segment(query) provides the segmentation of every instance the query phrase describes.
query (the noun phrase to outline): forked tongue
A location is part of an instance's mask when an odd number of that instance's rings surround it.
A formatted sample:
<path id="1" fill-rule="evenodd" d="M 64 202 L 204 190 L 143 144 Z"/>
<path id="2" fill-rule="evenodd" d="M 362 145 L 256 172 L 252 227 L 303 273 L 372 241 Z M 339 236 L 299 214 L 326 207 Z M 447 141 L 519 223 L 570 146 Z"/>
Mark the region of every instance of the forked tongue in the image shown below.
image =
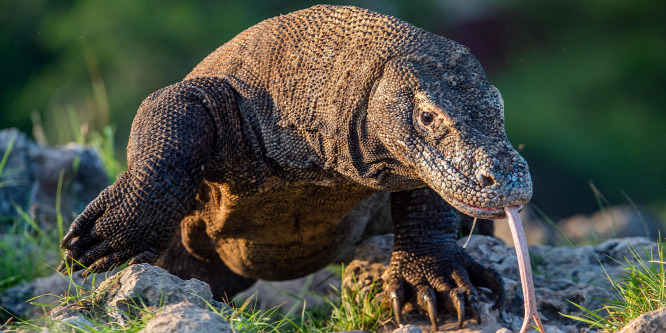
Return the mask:
<path id="1" fill-rule="evenodd" d="M 542 324 L 536 308 L 536 301 L 528 250 L 526 239 L 519 215 L 517 206 L 504 207 L 511 231 L 516 252 L 520 274 L 525 308 L 523 324 L 519 333 L 526 333 L 530 325 L 531 318 L 535 320 L 536 325 L 540 332 L 544 332 Z"/>

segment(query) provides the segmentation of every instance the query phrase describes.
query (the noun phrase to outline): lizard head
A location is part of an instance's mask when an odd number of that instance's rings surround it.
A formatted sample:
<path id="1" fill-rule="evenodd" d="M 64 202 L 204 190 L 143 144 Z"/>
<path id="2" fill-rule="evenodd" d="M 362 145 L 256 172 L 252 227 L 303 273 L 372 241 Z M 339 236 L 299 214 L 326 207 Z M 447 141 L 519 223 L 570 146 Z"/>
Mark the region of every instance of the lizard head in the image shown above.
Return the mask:
<path id="1" fill-rule="evenodd" d="M 524 205 L 530 200 L 532 193 L 532 184 L 527 164 L 509 142 L 504 129 L 504 107 L 502 98 L 498 90 L 488 83 L 480 64 L 463 46 L 456 44 L 455 48 L 445 51 L 431 51 L 421 54 L 416 53 L 389 61 L 384 68 L 382 75 L 375 83 L 369 101 L 367 118 L 368 124 L 395 158 L 415 176 L 437 192 L 452 206 L 470 216 L 481 218 L 495 219 L 505 217 L 503 207 Z"/>

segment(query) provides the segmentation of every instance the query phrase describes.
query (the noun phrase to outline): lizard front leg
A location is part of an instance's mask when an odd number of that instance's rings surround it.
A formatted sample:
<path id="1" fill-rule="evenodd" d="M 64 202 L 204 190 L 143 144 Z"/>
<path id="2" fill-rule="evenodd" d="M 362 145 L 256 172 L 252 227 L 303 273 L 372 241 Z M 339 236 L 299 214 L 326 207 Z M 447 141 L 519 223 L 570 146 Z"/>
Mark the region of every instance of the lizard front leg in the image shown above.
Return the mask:
<path id="1" fill-rule="evenodd" d="M 391 200 L 395 239 L 390 266 L 391 272 L 387 287 L 387 293 L 391 296 L 397 322 L 401 323 L 401 309 L 404 302 L 410 298 L 415 299 L 419 306 L 428 313 L 434 329 L 437 330 L 437 311 L 438 305 L 458 315 L 458 322 L 461 327 L 464 319 L 466 304 L 470 308 L 475 319 L 480 322 L 478 311 L 478 293 L 475 286 L 487 287 L 497 295 L 496 308 L 503 302 L 504 292 L 501 276 L 493 269 L 484 267 L 478 263 L 456 244 L 457 234 L 456 211 L 433 190 L 428 187 L 414 190 L 392 193 Z"/>
<path id="2" fill-rule="evenodd" d="M 204 178 L 205 167 L 211 156 L 216 139 L 218 110 L 227 106 L 233 98 L 233 92 L 222 80 L 214 78 L 197 78 L 178 83 L 155 92 L 142 103 L 133 122 L 128 149 L 128 171 L 121 173 L 113 184 L 100 193 L 74 221 L 61 243 L 61 247 L 67 250 L 58 270 L 65 271 L 69 265 L 72 272 L 86 266 L 91 271 L 105 271 L 128 260 L 132 263 L 154 262 L 169 245 L 176 232 L 178 225 L 188 211 Z"/>

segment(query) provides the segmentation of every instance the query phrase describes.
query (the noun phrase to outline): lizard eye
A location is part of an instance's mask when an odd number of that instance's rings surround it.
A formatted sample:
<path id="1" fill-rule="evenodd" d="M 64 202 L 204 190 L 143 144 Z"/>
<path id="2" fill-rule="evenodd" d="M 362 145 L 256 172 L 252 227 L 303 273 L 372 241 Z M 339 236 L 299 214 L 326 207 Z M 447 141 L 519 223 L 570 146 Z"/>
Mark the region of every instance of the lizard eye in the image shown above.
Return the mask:
<path id="1" fill-rule="evenodd" d="M 431 113 L 427 112 L 423 112 L 420 117 L 420 119 L 423 125 L 427 126 L 431 125 L 434 120 L 434 116 Z"/>

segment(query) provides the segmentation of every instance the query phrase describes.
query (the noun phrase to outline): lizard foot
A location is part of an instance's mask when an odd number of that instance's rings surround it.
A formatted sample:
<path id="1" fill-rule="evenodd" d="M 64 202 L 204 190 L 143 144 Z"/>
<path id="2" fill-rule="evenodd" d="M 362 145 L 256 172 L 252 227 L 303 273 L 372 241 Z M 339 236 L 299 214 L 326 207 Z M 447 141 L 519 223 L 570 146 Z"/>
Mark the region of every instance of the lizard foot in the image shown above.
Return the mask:
<path id="1" fill-rule="evenodd" d="M 130 264 L 149 262 L 155 262 L 169 243 L 177 225 L 173 223 L 158 223 L 158 218 L 168 221 L 161 212 L 168 210 L 158 205 L 147 202 L 133 191 L 136 187 L 132 183 L 131 178 L 127 172 L 120 175 L 116 183 L 102 191 L 98 197 L 88 205 L 81 215 L 75 219 L 60 245 L 65 250 L 65 256 L 57 270 L 66 274 L 83 268 L 87 268 L 81 275 L 86 276 L 93 272 L 100 272 L 109 270 L 128 260 Z"/>
<path id="2" fill-rule="evenodd" d="M 414 251 L 394 251 L 391 260 L 391 274 L 386 288 L 387 293 L 390 297 L 397 323 L 402 324 L 401 310 L 406 301 L 413 299 L 428 315 L 434 330 L 438 330 L 437 320 L 439 307 L 457 315 L 459 327 L 462 327 L 467 309 L 477 322 L 482 323 L 478 309 L 479 296 L 476 287 L 485 287 L 490 289 L 497 297 L 492 309 L 497 309 L 504 300 L 504 291 L 501 277 L 498 272 L 493 269 L 484 267 L 475 261 L 461 248 L 454 243 L 447 242 L 445 246 L 435 249 L 434 253 L 414 253 Z M 415 246 L 412 248 L 424 248 Z"/>

